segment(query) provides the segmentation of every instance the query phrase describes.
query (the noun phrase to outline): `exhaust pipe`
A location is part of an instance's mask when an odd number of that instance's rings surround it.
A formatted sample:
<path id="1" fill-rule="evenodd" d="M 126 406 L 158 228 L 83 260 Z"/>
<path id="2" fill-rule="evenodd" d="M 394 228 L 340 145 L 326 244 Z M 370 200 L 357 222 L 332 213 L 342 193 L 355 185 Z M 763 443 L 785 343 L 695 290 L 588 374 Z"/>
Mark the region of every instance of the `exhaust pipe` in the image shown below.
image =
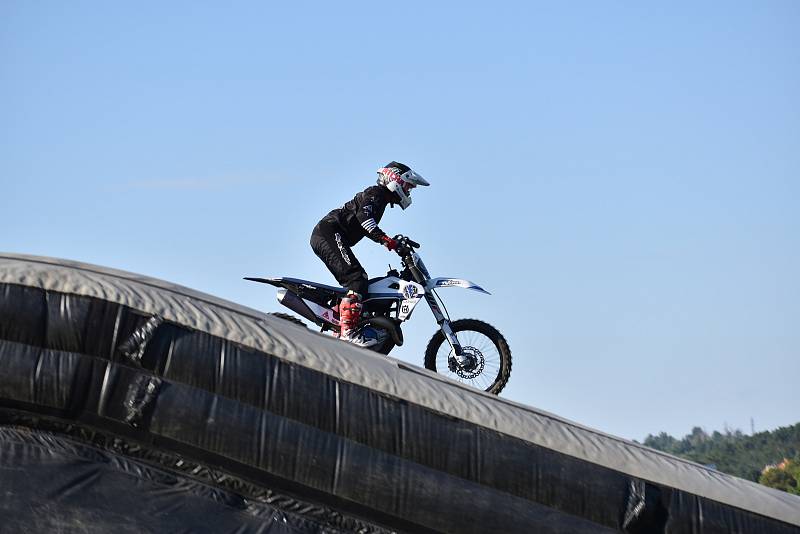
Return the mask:
<path id="1" fill-rule="evenodd" d="M 366 320 L 366 323 L 382 328 L 387 331 L 392 338 L 396 346 L 403 346 L 403 334 L 398 324 L 388 318 L 381 316 L 375 316 Z"/>
<path id="2" fill-rule="evenodd" d="M 278 302 L 310 321 L 316 324 L 320 324 L 320 320 L 311 310 L 304 301 L 293 293 L 284 288 L 282 288 L 277 291 L 277 298 Z"/>

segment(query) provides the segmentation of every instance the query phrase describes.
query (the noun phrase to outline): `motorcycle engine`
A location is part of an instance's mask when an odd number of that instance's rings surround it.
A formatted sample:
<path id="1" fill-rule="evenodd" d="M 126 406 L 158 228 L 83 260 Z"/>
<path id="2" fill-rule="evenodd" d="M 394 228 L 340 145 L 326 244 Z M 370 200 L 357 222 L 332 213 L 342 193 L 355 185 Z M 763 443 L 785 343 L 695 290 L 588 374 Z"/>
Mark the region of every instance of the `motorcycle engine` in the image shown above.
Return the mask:
<path id="1" fill-rule="evenodd" d="M 365 325 L 361 331 L 361 335 L 368 339 L 377 339 L 377 346 L 381 345 L 387 338 L 388 334 L 386 330 L 369 325 Z"/>

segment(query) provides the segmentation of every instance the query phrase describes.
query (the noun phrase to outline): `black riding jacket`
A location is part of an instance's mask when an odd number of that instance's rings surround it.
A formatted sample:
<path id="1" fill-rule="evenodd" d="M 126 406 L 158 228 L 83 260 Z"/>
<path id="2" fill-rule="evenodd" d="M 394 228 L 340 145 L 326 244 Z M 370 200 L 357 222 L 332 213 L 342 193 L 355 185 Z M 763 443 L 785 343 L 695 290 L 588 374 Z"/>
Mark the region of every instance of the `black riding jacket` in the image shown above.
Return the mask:
<path id="1" fill-rule="evenodd" d="M 323 218 L 321 222 L 326 222 L 338 225 L 343 232 L 344 242 L 349 246 L 353 246 L 366 236 L 376 242 L 381 243 L 382 238 L 387 235 L 378 226 L 387 205 L 393 201 L 394 194 L 382 186 L 376 185 L 370 187 L 359 193 L 352 199 L 339 208 L 333 210 Z"/>

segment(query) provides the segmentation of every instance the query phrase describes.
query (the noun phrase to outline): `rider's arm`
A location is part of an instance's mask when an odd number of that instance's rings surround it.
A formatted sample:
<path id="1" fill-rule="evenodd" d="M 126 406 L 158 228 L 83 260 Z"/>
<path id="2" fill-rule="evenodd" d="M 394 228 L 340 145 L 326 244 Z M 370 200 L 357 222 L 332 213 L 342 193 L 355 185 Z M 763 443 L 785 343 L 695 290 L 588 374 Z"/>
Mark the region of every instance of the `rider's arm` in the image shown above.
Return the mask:
<path id="1" fill-rule="evenodd" d="M 373 214 L 379 210 L 378 204 L 381 200 L 375 197 L 367 197 L 362 205 L 356 213 L 356 218 L 360 224 L 363 230 L 365 235 L 374 241 L 381 244 L 385 244 L 385 240 L 388 236 L 379 228 Z"/>

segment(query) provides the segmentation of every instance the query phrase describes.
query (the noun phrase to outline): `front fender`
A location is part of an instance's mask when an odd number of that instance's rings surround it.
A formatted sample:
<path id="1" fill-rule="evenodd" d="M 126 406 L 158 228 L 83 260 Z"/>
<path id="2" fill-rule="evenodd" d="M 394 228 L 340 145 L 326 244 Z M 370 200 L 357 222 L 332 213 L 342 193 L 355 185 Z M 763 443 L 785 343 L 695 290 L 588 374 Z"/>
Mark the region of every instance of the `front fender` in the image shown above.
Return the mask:
<path id="1" fill-rule="evenodd" d="M 451 278 L 432 278 L 426 283 L 425 287 L 426 291 L 433 289 L 448 287 L 460 287 L 477 291 L 487 294 L 491 294 L 476 284 L 468 280 Z"/>

